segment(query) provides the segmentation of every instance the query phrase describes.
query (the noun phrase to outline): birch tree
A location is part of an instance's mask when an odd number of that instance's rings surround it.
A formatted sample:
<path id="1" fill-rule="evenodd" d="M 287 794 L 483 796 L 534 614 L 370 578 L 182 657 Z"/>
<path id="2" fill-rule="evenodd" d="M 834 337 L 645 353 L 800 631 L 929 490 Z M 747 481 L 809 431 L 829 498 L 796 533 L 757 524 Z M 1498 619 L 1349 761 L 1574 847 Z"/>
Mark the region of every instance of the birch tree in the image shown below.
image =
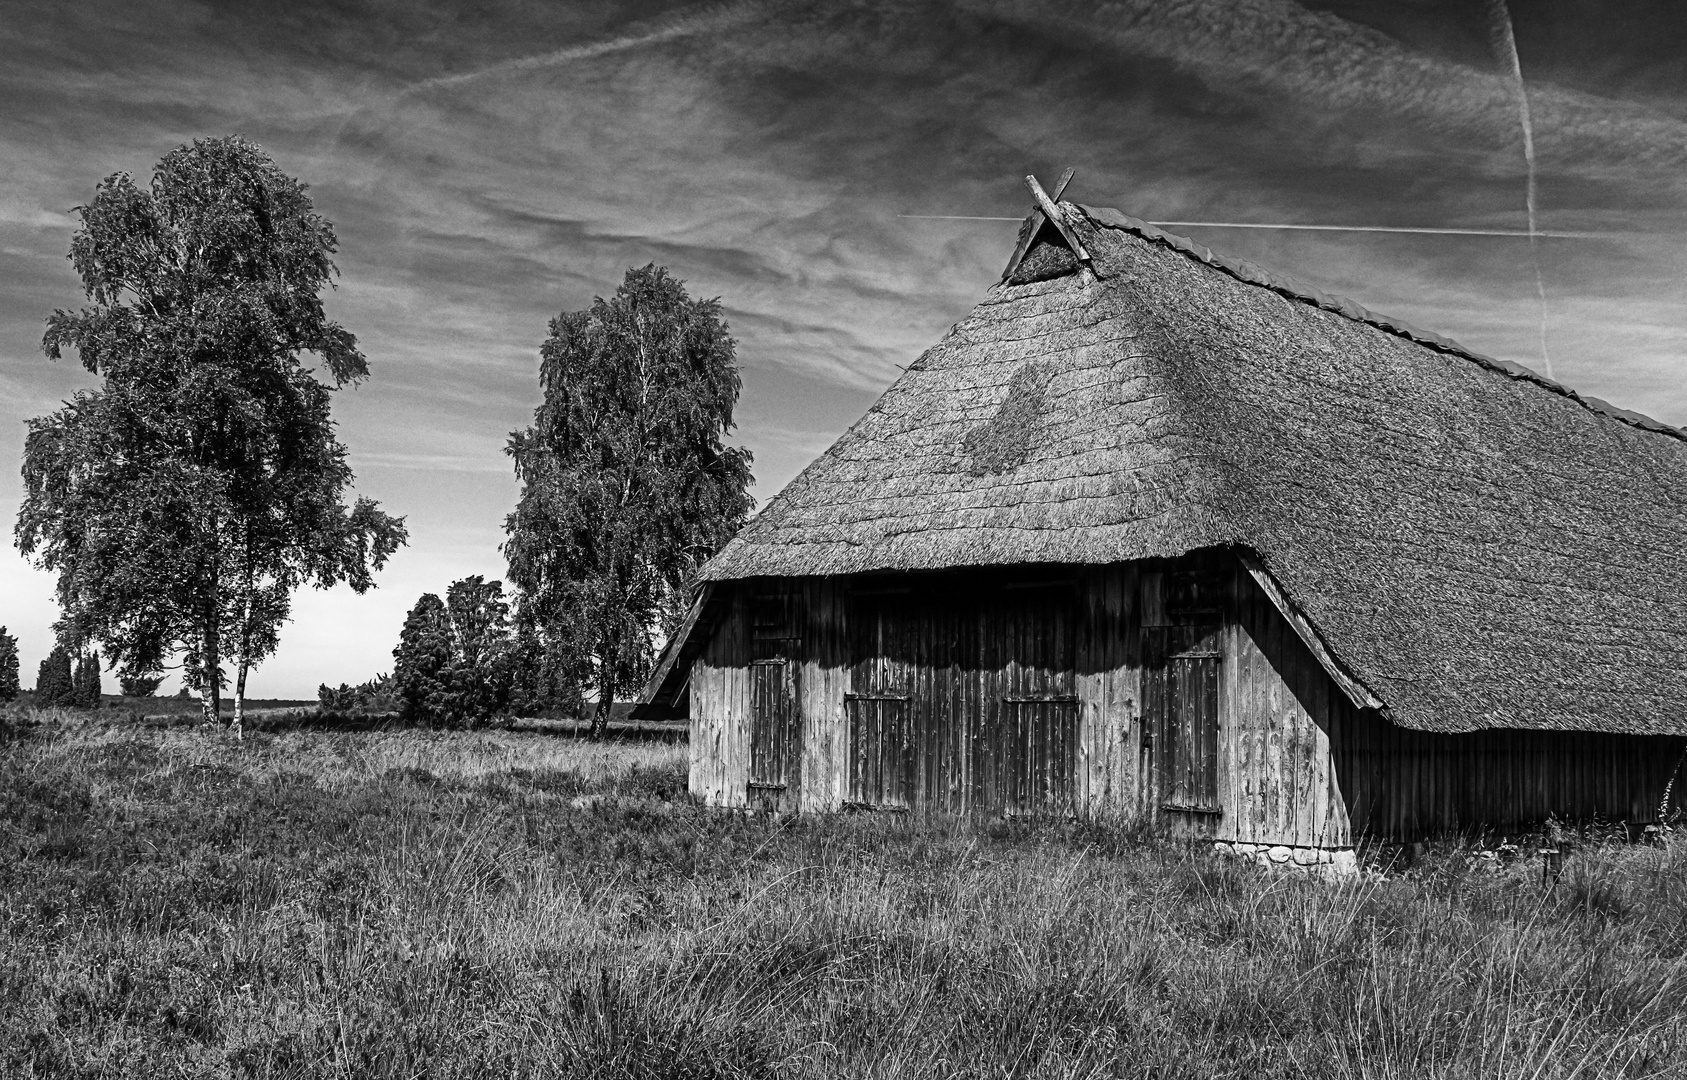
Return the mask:
<path id="1" fill-rule="evenodd" d="M 246 673 L 274 651 L 296 588 L 348 582 L 358 593 L 406 538 L 403 522 L 362 497 L 346 506 L 345 491 L 354 478 L 329 412 L 332 390 L 364 380 L 369 370 L 352 334 L 326 316 L 320 294 L 335 274 L 333 227 L 315 211 L 303 185 L 282 173 L 257 146 L 237 136 L 197 141 L 166 154 L 144 188 L 124 172 L 105 179 L 79 215 L 69 254 L 91 306 L 50 316 L 42 348 L 54 360 L 71 348 L 102 385 L 77 394 L 58 411 L 30 422 L 24 456 L 25 497 L 14 532 L 20 551 L 56 574 L 62 639 L 100 643 L 127 678 L 151 674 L 179 655 L 210 722 L 220 722 L 226 664 L 235 666 L 235 729 L 241 724 Z M 321 371 L 305 366 L 313 353 Z"/>
<path id="2" fill-rule="evenodd" d="M 592 735 L 602 737 L 615 699 L 647 678 L 658 640 L 678 622 L 694 572 L 734 534 L 751 508 L 749 451 L 724 445 L 740 390 L 735 348 L 717 300 L 695 300 L 661 267 L 631 269 L 612 298 L 555 318 L 541 350 L 540 380 L 543 398 L 531 427 L 512 434 L 507 448 L 522 486 L 516 511 L 507 518 L 504 548 L 516 594 L 517 632 L 542 642 L 546 670 L 598 697 Z"/>

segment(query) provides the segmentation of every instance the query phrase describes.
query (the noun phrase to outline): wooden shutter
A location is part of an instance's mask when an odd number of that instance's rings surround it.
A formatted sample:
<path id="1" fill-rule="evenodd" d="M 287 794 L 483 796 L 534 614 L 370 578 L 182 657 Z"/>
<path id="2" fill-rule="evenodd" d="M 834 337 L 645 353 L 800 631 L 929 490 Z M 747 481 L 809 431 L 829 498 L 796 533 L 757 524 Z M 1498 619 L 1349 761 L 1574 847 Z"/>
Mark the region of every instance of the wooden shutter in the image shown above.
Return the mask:
<path id="1" fill-rule="evenodd" d="M 1008 815 L 1067 817 L 1075 811 L 1073 787 L 1077 761 L 1078 713 L 1076 698 L 1004 698 L 1004 720 L 1009 726 L 1008 763 L 1003 806 Z"/>
<path id="2" fill-rule="evenodd" d="M 1144 791 L 1152 794 L 1160 810 L 1211 815 L 1221 813 L 1219 802 L 1221 624 L 1214 617 L 1222 614 L 1223 594 L 1204 574 L 1167 573 L 1162 609 L 1169 624 L 1144 628 Z"/>
<path id="3" fill-rule="evenodd" d="M 802 624 L 799 595 L 786 591 L 769 591 L 752 596 L 750 606 L 752 658 L 749 667 L 750 690 L 748 803 L 794 809 L 797 803 L 801 758 L 801 737 L 797 687 L 797 668 L 802 649 L 799 628 Z"/>
<path id="4" fill-rule="evenodd" d="M 753 799 L 758 794 L 773 795 L 784 791 L 789 786 L 794 765 L 793 754 L 796 711 L 789 661 L 785 659 L 762 659 L 751 662 L 751 721 L 749 789 Z"/>
<path id="5" fill-rule="evenodd" d="M 912 729 L 910 703 L 907 697 L 890 695 L 847 695 L 846 700 L 850 732 L 849 802 L 875 808 L 906 809 L 911 806 L 917 761 Z"/>
<path id="6" fill-rule="evenodd" d="M 1166 665 L 1165 712 L 1161 747 L 1164 809 L 1218 813 L 1218 685 L 1220 657 L 1213 655 L 1182 655 L 1169 658 Z"/>

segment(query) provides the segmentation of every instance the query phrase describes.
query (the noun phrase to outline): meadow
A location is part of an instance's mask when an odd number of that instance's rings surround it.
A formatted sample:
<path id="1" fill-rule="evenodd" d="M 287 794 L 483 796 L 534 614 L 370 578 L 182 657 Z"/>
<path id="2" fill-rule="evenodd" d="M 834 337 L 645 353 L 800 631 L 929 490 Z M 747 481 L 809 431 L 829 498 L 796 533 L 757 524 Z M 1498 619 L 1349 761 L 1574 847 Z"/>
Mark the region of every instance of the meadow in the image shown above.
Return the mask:
<path id="1" fill-rule="evenodd" d="M 1435 848 L 1411 868 L 1329 883 L 1267 873 L 1193 849 L 1097 826 L 925 822 L 860 814 L 795 820 L 705 811 L 685 796 L 685 745 L 657 739 L 596 744 L 544 731 L 431 732 L 258 725 L 243 743 L 191 727 L 145 726 L 71 714 L 13 715 L 0 733 L 0 1074 L 9 1077 L 917 1077 L 1474 1077 L 1669 1076 L 1687 1071 L 1687 843 L 1582 845 L 1548 888 L 1537 860 L 1502 861 L 1456 843 Z"/>

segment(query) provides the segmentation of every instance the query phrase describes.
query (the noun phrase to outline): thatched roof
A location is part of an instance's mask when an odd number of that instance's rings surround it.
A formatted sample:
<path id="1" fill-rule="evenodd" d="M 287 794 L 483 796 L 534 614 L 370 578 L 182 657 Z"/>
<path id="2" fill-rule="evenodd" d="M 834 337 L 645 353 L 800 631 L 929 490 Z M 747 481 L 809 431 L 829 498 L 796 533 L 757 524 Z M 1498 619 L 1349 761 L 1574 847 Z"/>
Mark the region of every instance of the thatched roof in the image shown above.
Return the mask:
<path id="1" fill-rule="evenodd" d="M 706 580 L 1030 563 L 1101 564 L 1228 545 L 1254 553 L 1335 656 L 1402 726 L 1450 732 L 1502 726 L 1687 734 L 1687 435 L 1580 395 L 1514 364 L 1500 363 L 1107 210 L 1061 204 L 1095 268 L 1079 269 L 1052 228 L 970 316 L 920 358 L 846 434 L 765 507 L 705 570 Z"/>

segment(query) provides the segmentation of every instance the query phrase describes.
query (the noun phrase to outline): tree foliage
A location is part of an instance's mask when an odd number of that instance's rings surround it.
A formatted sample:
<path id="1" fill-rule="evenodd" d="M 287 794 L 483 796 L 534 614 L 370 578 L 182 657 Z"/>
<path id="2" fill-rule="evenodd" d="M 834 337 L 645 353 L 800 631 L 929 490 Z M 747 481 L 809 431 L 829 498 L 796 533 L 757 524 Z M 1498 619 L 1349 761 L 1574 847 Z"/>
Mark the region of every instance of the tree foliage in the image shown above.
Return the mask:
<path id="1" fill-rule="evenodd" d="M 76 664 L 73 680 L 73 702 L 77 708 L 96 709 L 100 706 L 102 693 L 101 662 L 97 651 L 92 651 L 80 657 Z"/>
<path id="2" fill-rule="evenodd" d="M 661 267 L 631 269 L 612 298 L 555 318 L 541 350 L 540 382 L 544 398 L 529 429 L 512 433 L 507 449 L 522 487 L 517 509 L 507 518 L 505 552 L 516 589 L 518 629 L 538 640 L 548 680 L 594 692 L 601 703 L 592 730 L 601 737 L 614 699 L 647 678 L 658 638 L 678 624 L 694 572 L 734 534 L 749 511 L 750 453 L 724 445 L 740 389 L 735 350 L 717 300 L 695 300 Z"/>
<path id="3" fill-rule="evenodd" d="M 154 675 L 126 674 L 119 678 L 121 694 L 126 697 L 143 698 L 153 698 L 162 680 L 161 676 Z"/>
<path id="4" fill-rule="evenodd" d="M 437 726 L 479 725 L 509 707 L 517 657 L 502 583 L 475 575 L 452 583 L 443 602 L 436 594 L 423 594 L 407 617 L 394 656 L 393 684 L 402 720 Z"/>
<path id="5" fill-rule="evenodd" d="M 393 680 L 399 704 L 400 719 L 414 723 L 432 723 L 445 712 L 449 670 L 452 662 L 451 634 L 445 605 L 435 593 L 422 595 L 407 615 L 394 656 Z"/>
<path id="6" fill-rule="evenodd" d="M 70 654 L 62 645 L 55 645 L 48 655 L 40 664 L 34 694 L 34 702 L 37 707 L 70 706 L 75 704 L 75 685 Z"/>
<path id="7" fill-rule="evenodd" d="M 357 713 L 361 714 L 392 711 L 396 706 L 393 694 L 393 681 L 390 675 L 383 673 L 357 685 L 342 683 L 337 688 L 319 683 L 319 705 L 324 712 Z"/>
<path id="8" fill-rule="evenodd" d="M 0 702 L 9 702 L 15 700 L 20 692 L 20 663 L 17 638 L 9 633 L 6 627 L 0 625 Z"/>
<path id="9" fill-rule="evenodd" d="M 129 678 L 158 672 L 173 655 L 185 658 L 186 682 L 203 691 L 207 719 L 217 718 L 226 661 L 236 666 L 236 723 L 247 670 L 274 652 L 296 588 L 348 582 L 359 593 L 406 537 L 403 523 L 362 497 L 346 506 L 343 495 L 353 476 L 330 416 L 330 389 L 300 359 L 305 352 L 318 356 L 334 388 L 363 379 L 368 369 L 352 335 L 325 315 L 320 294 L 331 282 L 336 241 L 331 225 L 315 212 L 302 184 L 283 174 L 253 143 L 233 137 L 193 142 L 164 156 L 145 189 L 123 173 L 106 178 L 80 216 L 69 254 L 92 306 L 51 315 L 42 346 L 52 359 L 71 347 L 102 387 L 78 394 L 60 410 L 30 422 L 24 461 L 25 497 L 15 529 L 19 550 L 57 575 L 63 638 L 100 643 Z"/>

